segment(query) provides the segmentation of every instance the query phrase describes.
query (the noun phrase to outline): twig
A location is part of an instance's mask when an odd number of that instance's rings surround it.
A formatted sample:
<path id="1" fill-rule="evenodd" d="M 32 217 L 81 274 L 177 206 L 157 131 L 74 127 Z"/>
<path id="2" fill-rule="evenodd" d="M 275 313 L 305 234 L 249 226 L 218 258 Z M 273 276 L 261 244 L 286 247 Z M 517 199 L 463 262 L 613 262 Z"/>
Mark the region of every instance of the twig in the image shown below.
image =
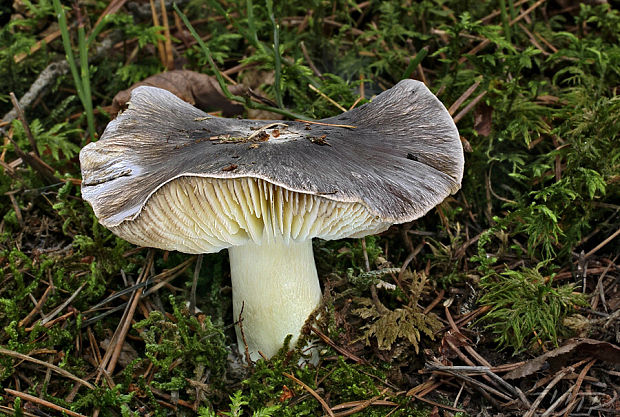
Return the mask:
<path id="1" fill-rule="evenodd" d="M 303 41 L 300 42 L 300 48 L 301 46 L 302 53 L 308 65 L 312 70 L 319 78 L 323 78 L 322 74 L 321 73 L 315 65 L 311 58 Z"/>
<path id="2" fill-rule="evenodd" d="M 343 348 L 339 346 L 334 342 L 327 336 L 314 327 L 311 327 L 310 330 L 318 336 L 323 342 L 327 344 L 339 353 L 357 363 L 368 363 L 365 360 L 357 356 Z"/>
<path id="3" fill-rule="evenodd" d="M 157 47 L 160 60 L 163 66 L 167 68 L 166 61 L 166 54 L 164 45 L 162 41 L 158 37 L 157 42 Z M 154 0 L 149 0 L 151 9 L 152 18 L 154 26 L 160 26 L 159 18 L 157 12 L 155 5 Z"/>
<path id="4" fill-rule="evenodd" d="M 242 305 L 239 314 L 237 322 L 238 324 L 242 339 L 244 345 L 244 349 L 246 361 L 249 366 L 253 363 L 249 352 L 249 348 L 246 339 L 244 331 L 242 322 L 243 320 L 243 312 L 245 303 L 242 300 Z M 264 355 L 260 352 L 258 353 L 266 360 L 267 360 Z"/>
<path id="5" fill-rule="evenodd" d="M 41 320 L 40 325 L 44 325 L 54 318 L 57 315 L 73 301 L 85 286 L 88 283 L 85 281 L 69 298 L 43 319 Z"/>
<path id="6" fill-rule="evenodd" d="M 26 93 L 21 98 L 19 101 L 20 108 L 24 109 L 30 107 L 33 102 L 52 84 L 61 76 L 65 74 L 69 69 L 68 63 L 65 61 L 55 63 L 51 63 L 42 71 Z M 17 110 L 14 108 L 3 116 L 2 122 L 7 124 L 17 117 Z M 6 132 L 4 128 L 0 128 L 0 133 L 5 134 Z"/>
<path id="7" fill-rule="evenodd" d="M 22 392 L 16 391 L 5 387 L 5 391 L 9 394 L 23 399 L 52 409 L 66 414 L 73 417 L 86 417 L 85 415 L 72 411 L 40 398 Z"/>
<path id="8" fill-rule="evenodd" d="M 586 254 L 585 254 L 584 258 L 588 258 L 589 257 L 595 253 L 620 234 L 620 227 L 619 229 L 615 231 L 612 235 L 607 238 L 602 242 Z"/>
<path id="9" fill-rule="evenodd" d="M 10 92 L 10 98 L 13 105 L 17 113 L 17 116 L 20 121 L 21 122 L 27 137 L 29 141 L 33 151 L 37 157 L 40 157 L 40 154 L 37 148 L 35 140 L 28 123 L 17 99 L 14 92 Z"/>
<path id="10" fill-rule="evenodd" d="M 467 55 L 474 55 L 478 52 L 485 48 L 485 47 L 491 43 L 491 40 L 486 39 L 464 54 L 462 58 L 459 59 L 458 63 L 460 64 L 464 63 L 467 59 Z M 508 26 L 512 26 L 524 18 L 530 13 L 547 0 L 539 0 L 530 7 L 524 11 L 518 16 L 510 21 Z"/>
<path id="11" fill-rule="evenodd" d="M 597 359 L 593 358 L 590 362 L 588 362 L 580 372 L 572 390 L 567 390 L 568 393 L 572 391 L 570 399 L 568 408 L 564 415 L 564 416 L 568 416 L 568 415 L 574 406 L 576 402 L 577 394 L 578 394 L 584 379 L 588 372 L 595 363 Z"/>
<path id="12" fill-rule="evenodd" d="M 482 78 L 480 77 L 449 107 L 448 111 L 451 116 L 454 114 L 463 103 L 463 102 L 469 98 L 478 87 L 480 85 Z"/>
<path id="13" fill-rule="evenodd" d="M 5 136 L 12 145 L 14 151 L 17 155 L 20 158 L 33 168 L 37 172 L 40 174 L 47 184 L 53 184 L 58 183 L 58 179 L 54 175 L 54 170 L 47 164 L 36 154 L 34 152 L 28 153 L 24 152 L 10 134 Z M 5 132 L 0 128 L 0 134 Z"/>
<path id="14" fill-rule="evenodd" d="M 454 117 L 454 123 L 456 124 L 487 94 L 487 91 L 484 91 L 477 96 L 460 112 Z"/>
<path id="15" fill-rule="evenodd" d="M 53 287 L 52 285 L 49 285 L 31 312 L 23 319 L 18 323 L 18 327 L 22 327 L 29 323 L 32 318 L 40 311 L 43 305 L 47 299 Z"/>
<path id="16" fill-rule="evenodd" d="M 528 411 L 523 417 L 532 417 L 536 414 L 536 409 L 549 392 L 558 382 L 562 380 L 569 371 L 572 371 L 572 367 L 566 368 L 559 371 L 553 380 L 548 384 L 540 395 L 536 399 Z"/>
<path id="17" fill-rule="evenodd" d="M 132 295 L 132 297 L 115 332 L 110 340 L 109 345 L 101 362 L 96 380 L 97 382 L 104 373 L 112 374 L 114 370 L 127 334 L 141 294 L 144 288 L 138 288 Z M 148 275 L 154 260 L 154 252 L 151 248 L 148 253 L 146 262 L 137 283 L 142 283 Z"/>
<path id="18" fill-rule="evenodd" d="M 202 253 L 197 256 L 194 272 L 191 290 L 190 293 L 190 297 L 189 312 L 191 315 L 195 315 L 196 301 L 197 283 L 202 265 L 203 257 Z"/>
<path id="19" fill-rule="evenodd" d="M 0 409 L 10 415 L 16 415 L 16 410 L 10 407 L 0 405 Z M 22 409 L 21 412 L 24 416 L 31 417 L 40 417 L 40 414 L 33 414 L 26 411 Z"/>
<path id="20" fill-rule="evenodd" d="M 459 408 L 453 407 L 443 404 L 430 400 L 418 395 L 414 395 L 413 397 L 421 401 L 425 402 L 434 406 L 452 411 L 456 412 L 465 413 L 465 410 Z"/>
<path id="21" fill-rule="evenodd" d="M 542 413 L 540 417 L 546 417 L 550 416 L 553 411 L 570 395 L 571 391 L 576 385 L 577 384 L 574 384 L 565 392 L 554 402 L 546 409 L 544 413 Z M 565 416 L 567 415 L 566 413 Z"/>
<path id="22" fill-rule="evenodd" d="M 6 349 L 0 347 L 0 355 L 4 355 L 31 362 L 46 367 L 59 374 L 75 381 L 91 389 L 95 388 L 93 385 L 86 381 L 57 366 L 47 362 L 25 355 L 21 353 Z"/>
<path id="23" fill-rule="evenodd" d="M 312 395 L 321 405 L 326 413 L 331 417 L 335 417 L 334 413 L 324 399 L 319 396 L 314 390 L 302 381 L 291 374 L 281 373 L 285 376 L 300 385 Z"/>
<path id="24" fill-rule="evenodd" d="M 380 394 L 373 397 L 367 400 L 363 401 L 358 405 L 351 409 L 340 413 L 335 414 L 336 417 L 345 417 L 356 413 L 361 411 L 365 409 L 371 405 L 381 397 L 389 388 L 384 388 Z M 396 407 L 396 403 L 393 403 Z"/>
<path id="25" fill-rule="evenodd" d="M 17 201 L 14 194 L 18 191 L 10 191 L 4 194 L 9 197 L 9 198 L 13 207 L 18 223 L 22 228 L 24 227 L 23 214 L 22 216 L 21 210 Z"/>
<path id="26" fill-rule="evenodd" d="M 168 70 L 174 69 L 174 62 L 170 29 L 168 19 L 166 7 L 164 0 L 160 0 L 160 6 L 162 17 L 162 21 L 164 28 L 165 44 L 164 42 L 165 48 L 166 60 L 165 65 Z"/>

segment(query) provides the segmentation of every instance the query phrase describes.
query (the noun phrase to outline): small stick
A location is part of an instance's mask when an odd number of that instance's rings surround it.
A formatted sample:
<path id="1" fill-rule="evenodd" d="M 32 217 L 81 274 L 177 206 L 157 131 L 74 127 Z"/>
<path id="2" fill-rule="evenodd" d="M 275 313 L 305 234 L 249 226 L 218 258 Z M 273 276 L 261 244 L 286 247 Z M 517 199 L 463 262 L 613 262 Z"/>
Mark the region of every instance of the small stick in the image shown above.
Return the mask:
<path id="1" fill-rule="evenodd" d="M 29 323 L 32 318 L 40 311 L 43 305 L 47 299 L 49 295 L 49 294 L 53 288 L 53 286 L 49 285 L 33 309 L 25 318 L 21 320 L 18 324 L 19 327 L 22 327 Z"/>
<path id="2" fill-rule="evenodd" d="M 5 195 L 8 195 L 14 210 L 19 225 L 23 228 L 24 226 L 23 216 L 22 215 L 21 210 L 17 201 L 14 195 L 16 191 L 5 193 Z"/>
<path id="3" fill-rule="evenodd" d="M 312 70 L 319 78 L 323 78 L 322 74 L 321 73 L 315 65 L 311 59 L 308 52 L 306 47 L 303 41 L 301 41 L 300 44 L 303 55 L 305 59 L 309 66 Z"/>
<path id="4" fill-rule="evenodd" d="M 363 237 L 359 240 L 361 240 L 361 244 L 363 252 L 364 260 L 365 264 L 366 272 L 370 272 L 370 268 L 369 259 L 367 251 L 366 240 L 365 242 L 365 237 Z"/>
<path id="5" fill-rule="evenodd" d="M 539 0 L 527 9 L 514 19 L 509 22 L 509 26 L 512 26 L 527 16 L 535 9 L 547 0 Z M 463 57 L 459 59 L 458 63 L 463 64 L 467 59 L 467 55 L 473 55 L 485 48 L 485 47 L 491 43 L 489 39 L 486 39 L 469 51 L 465 53 Z"/>
<path id="6" fill-rule="evenodd" d="M 29 141 L 33 151 L 37 157 L 40 157 L 33 134 L 32 133 L 25 117 L 25 115 L 14 93 L 10 91 L 10 98 L 13 105 L 17 113 L 18 118 L 22 124 L 27 137 Z"/>
<path id="7" fill-rule="evenodd" d="M 464 413 L 465 411 L 466 410 L 454 407 L 453 407 L 436 402 L 414 394 L 414 398 L 440 408 L 441 408 L 456 412 Z"/>
<path id="8" fill-rule="evenodd" d="M 44 366 L 59 374 L 75 381 L 91 389 L 95 388 L 93 385 L 86 381 L 57 366 L 52 364 L 29 356 L 21 353 L 6 349 L 0 347 L 0 355 L 4 355 L 31 362 L 39 365 Z"/>
<path id="9" fill-rule="evenodd" d="M 552 404 L 548 407 L 544 413 L 542 413 L 540 417 L 546 417 L 548 416 L 567 398 L 575 385 L 574 383 L 567 391 L 563 394 Z M 567 416 L 568 412 L 564 415 Z"/>
<path id="10" fill-rule="evenodd" d="M 460 112 L 454 117 L 454 122 L 455 124 L 471 110 L 487 93 L 487 91 L 485 91 L 481 93 L 476 97 Z"/>
<path id="11" fill-rule="evenodd" d="M 34 396 L 7 388 L 4 389 L 9 394 L 23 399 L 52 409 L 61 412 L 65 413 L 70 416 L 75 417 L 86 417 L 85 415 L 72 411 L 45 400 L 39 398 Z"/>
<path id="12" fill-rule="evenodd" d="M 328 101 L 343 112 L 344 112 L 348 111 L 342 106 L 338 103 L 322 92 L 313 85 L 308 83 L 308 87 L 312 90 L 319 94 L 320 96 Z"/>
<path id="13" fill-rule="evenodd" d="M 389 388 L 384 388 L 380 394 L 362 402 L 354 407 L 346 411 L 337 414 L 336 417 L 345 417 L 356 413 L 361 411 L 365 409 L 371 405 L 381 397 Z"/>
<path id="14" fill-rule="evenodd" d="M 481 82 L 481 78 L 477 79 L 475 83 L 470 86 L 449 108 L 448 111 L 451 116 L 454 115 L 454 114 L 467 98 L 469 98 L 473 92 L 477 89 Z"/>
<path id="15" fill-rule="evenodd" d="M 564 378 L 567 373 L 573 369 L 571 366 L 570 368 L 566 368 L 559 371 L 555 377 L 547 386 L 543 391 L 536 399 L 528 411 L 523 417 L 532 417 L 536 414 L 536 409 L 549 392 L 558 382 Z"/>
<path id="16" fill-rule="evenodd" d="M 337 345 L 328 336 L 324 334 L 314 327 L 311 327 L 310 330 L 314 333 L 325 343 L 331 347 L 339 353 L 357 363 L 367 363 L 365 360 L 357 356 L 343 348 Z"/>
<path id="17" fill-rule="evenodd" d="M 339 404 L 332 407 L 333 411 L 345 409 L 358 406 L 364 403 L 369 400 L 364 401 L 352 401 Z M 370 405 L 394 406 L 398 405 L 397 403 L 387 400 L 379 400 L 377 399 L 372 401 Z M 336 417 L 339 417 L 343 415 L 339 413 L 340 414 L 336 414 Z"/>
<path id="18" fill-rule="evenodd" d="M 196 262 L 190 295 L 189 314 L 194 315 L 195 313 L 196 303 L 196 299 L 197 283 L 202 264 L 203 255 L 201 254 L 197 256 Z"/>
<path id="19" fill-rule="evenodd" d="M 576 382 L 571 394 L 571 397 L 569 401 L 571 403 L 576 400 L 577 395 L 582 384 L 584 379 L 592 366 L 594 365 L 597 360 L 598 359 L 594 358 L 591 361 L 586 364 L 579 374 Z"/>
<path id="20" fill-rule="evenodd" d="M 244 306 L 244 302 L 243 300 L 241 310 L 239 314 L 237 323 L 238 323 L 240 331 L 244 345 L 245 356 L 248 366 L 252 364 L 253 363 L 249 352 L 249 348 L 246 339 L 244 331 L 242 322 L 243 320 L 242 313 L 243 315 Z M 259 351 L 259 354 L 266 360 L 268 359 Z"/>
<path id="21" fill-rule="evenodd" d="M 42 39 L 38 41 L 30 48 L 29 52 L 25 52 L 17 54 L 13 57 L 15 63 L 18 64 L 24 59 L 28 56 L 33 54 L 41 48 L 43 43 L 49 44 L 61 35 L 60 29 L 56 31 L 51 33 L 47 35 Z"/>
<path id="22" fill-rule="evenodd" d="M 160 39 L 158 39 L 157 42 L 157 47 L 160 59 L 165 68 L 166 66 L 166 57 L 164 45 Z M 155 6 L 154 1 L 155 0 L 149 0 L 152 14 L 153 24 L 156 26 L 160 26 L 159 20 Z"/>
<path id="23" fill-rule="evenodd" d="M 74 300 L 84 287 L 85 286 L 87 282 L 84 282 L 64 303 L 59 306 L 51 313 L 41 320 L 40 325 L 44 325 L 50 321 L 57 315 Z"/>
<path id="24" fill-rule="evenodd" d="M 69 311 L 69 312 L 48 322 L 43 325 L 45 328 L 49 328 L 56 324 L 57 323 L 63 321 L 72 316 L 75 315 L 75 311 Z M 29 332 L 33 330 L 36 326 L 37 323 L 34 325 L 26 328 L 25 330 Z"/>
<path id="25" fill-rule="evenodd" d="M 16 414 L 15 409 L 5 406 L 0 405 L 0 410 L 4 411 L 9 415 L 14 415 Z M 24 416 L 31 417 L 40 417 L 40 415 L 30 413 L 22 409 L 21 412 L 22 412 Z"/>
<path id="26" fill-rule="evenodd" d="M 611 241 L 620 234 L 620 227 L 619 229 L 615 231 L 612 235 L 607 238 L 602 242 L 586 254 L 585 254 L 584 258 L 588 258 L 589 257 L 595 253 L 604 246 Z"/>
<path id="27" fill-rule="evenodd" d="M 112 374 L 115 367 L 131 323 L 131 319 L 134 313 L 141 294 L 144 288 L 139 288 L 132 296 L 128 305 L 118 326 L 110 341 L 110 343 L 102 359 L 96 381 L 99 381 L 102 375 L 107 374 Z M 141 284 L 149 273 L 154 260 L 154 250 L 149 250 L 146 261 L 141 274 L 138 280 L 138 284 Z"/>
<path id="28" fill-rule="evenodd" d="M 319 396 L 314 390 L 302 381 L 291 374 L 283 373 L 281 374 L 283 375 L 300 385 L 312 395 L 321 405 L 327 414 L 331 417 L 335 417 L 334 413 L 324 399 Z"/>
<path id="29" fill-rule="evenodd" d="M 165 65 L 168 70 L 174 69 L 174 60 L 173 56 L 170 30 L 166 8 L 164 0 L 160 0 L 160 5 L 162 16 L 162 20 L 164 28 L 165 43 L 164 43 L 166 55 L 166 61 Z"/>

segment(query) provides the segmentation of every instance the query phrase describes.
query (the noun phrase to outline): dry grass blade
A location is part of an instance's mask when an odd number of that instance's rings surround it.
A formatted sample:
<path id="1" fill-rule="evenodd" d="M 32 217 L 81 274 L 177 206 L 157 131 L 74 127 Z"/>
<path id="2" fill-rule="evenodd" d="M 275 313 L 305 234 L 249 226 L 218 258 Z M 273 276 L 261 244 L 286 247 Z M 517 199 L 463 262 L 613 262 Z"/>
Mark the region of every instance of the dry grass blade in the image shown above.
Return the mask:
<path id="1" fill-rule="evenodd" d="M 302 381 L 291 374 L 283 373 L 283 375 L 292 380 L 303 387 L 307 391 L 319 402 L 327 414 L 331 417 L 335 417 L 334 413 L 324 399 L 310 387 Z"/>
<path id="2" fill-rule="evenodd" d="M 49 363 L 29 356 L 21 353 L 6 349 L 0 347 L 0 355 L 4 355 L 37 364 L 46 367 L 59 374 L 75 381 L 91 389 L 95 388 L 92 384 L 55 365 Z"/>
<path id="3" fill-rule="evenodd" d="M 356 126 L 341 124 L 334 124 L 321 122 L 305 120 L 306 119 L 295 119 L 295 121 L 303 122 L 303 123 L 320 125 L 325 126 L 340 127 L 352 129 L 356 129 Z"/>
<path id="4" fill-rule="evenodd" d="M 37 148 L 37 144 L 34 140 L 34 136 L 32 136 L 32 132 L 26 120 L 26 116 L 15 96 L 16 95 L 12 91 L 8 94 L 11 96 L 11 103 L 13 103 L 13 107 L 17 110 L 17 116 L 23 127 L 31 147 L 32 147 L 32 151 L 37 157 L 41 157 Z"/>
<path id="5" fill-rule="evenodd" d="M 343 112 L 347 112 L 347 109 L 342 106 L 338 103 L 322 92 L 312 84 L 308 84 L 309 88 L 314 91 L 318 94 Z"/>

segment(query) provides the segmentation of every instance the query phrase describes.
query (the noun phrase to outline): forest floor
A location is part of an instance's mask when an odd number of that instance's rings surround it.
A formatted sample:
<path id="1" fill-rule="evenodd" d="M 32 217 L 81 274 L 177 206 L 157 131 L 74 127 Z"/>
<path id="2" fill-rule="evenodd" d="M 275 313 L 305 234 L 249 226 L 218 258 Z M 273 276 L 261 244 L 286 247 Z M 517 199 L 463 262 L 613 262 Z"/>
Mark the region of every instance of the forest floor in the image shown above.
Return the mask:
<path id="1" fill-rule="evenodd" d="M 620 2 L 600 0 L 395 1 L 315 0 L 289 2 L 225 0 L 195 1 L 133 0 L 89 1 L 17 0 L 0 6 L 0 130 L 3 139 L 0 167 L 0 414 L 27 416 L 320 416 L 611 416 L 620 414 Z M 155 74 L 163 74 L 150 81 L 219 116 L 261 119 L 326 118 L 363 104 L 406 77 L 423 81 L 448 109 L 458 127 L 466 156 L 462 188 L 418 221 L 396 225 L 378 236 L 313 243 L 323 294 L 323 314 L 313 322 L 298 347 L 309 341 L 319 345 L 320 361 L 315 365 L 298 366 L 305 353 L 298 348 L 246 366 L 237 350 L 227 253 L 192 255 L 138 247 L 121 240 L 98 223 L 90 206 L 81 199 L 79 150 L 97 139 L 127 99 L 126 89 Z M 196 279 L 197 314 L 186 307 Z M 212 89 L 225 84 L 229 100 Z M 172 70 L 193 70 L 191 77 Z"/>

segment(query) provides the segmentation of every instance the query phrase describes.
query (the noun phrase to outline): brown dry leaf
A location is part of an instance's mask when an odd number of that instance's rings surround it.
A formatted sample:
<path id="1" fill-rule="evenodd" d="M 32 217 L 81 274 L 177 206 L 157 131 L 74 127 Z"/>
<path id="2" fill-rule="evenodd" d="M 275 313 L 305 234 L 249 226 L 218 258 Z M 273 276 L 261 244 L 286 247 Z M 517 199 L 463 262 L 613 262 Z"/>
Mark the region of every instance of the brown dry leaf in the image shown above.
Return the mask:
<path id="1" fill-rule="evenodd" d="M 558 361 L 566 362 L 569 358 L 569 356 L 592 357 L 597 359 L 615 364 L 620 364 L 620 347 L 613 344 L 592 339 L 570 339 L 567 344 L 528 361 L 518 368 L 505 375 L 505 379 L 514 379 L 524 377 L 532 374 L 540 370 L 547 361 L 551 359 Z"/>
<path id="2" fill-rule="evenodd" d="M 493 108 L 489 106 L 484 103 L 481 103 L 476 106 L 474 113 L 474 128 L 479 135 L 486 137 L 491 133 L 492 121 L 492 116 Z"/>
<path id="3" fill-rule="evenodd" d="M 174 70 L 154 75 L 133 85 L 129 88 L 119 92 L 114 96 L 111 113 L 115 115 L 125 107 L 130 98 L 132 90 L 140 86 L 152 86 L 167 90 L 187 102 L 203 110 L 221 110 L 225 117 L 229 117 L 243 113 L 243 105 L 227 100 L 215 78 L 198 72 L 186 70 Z M 247 88 L 242 85 L 228 86 L 231 93 L 237 95 L 248 95 Z"/>

